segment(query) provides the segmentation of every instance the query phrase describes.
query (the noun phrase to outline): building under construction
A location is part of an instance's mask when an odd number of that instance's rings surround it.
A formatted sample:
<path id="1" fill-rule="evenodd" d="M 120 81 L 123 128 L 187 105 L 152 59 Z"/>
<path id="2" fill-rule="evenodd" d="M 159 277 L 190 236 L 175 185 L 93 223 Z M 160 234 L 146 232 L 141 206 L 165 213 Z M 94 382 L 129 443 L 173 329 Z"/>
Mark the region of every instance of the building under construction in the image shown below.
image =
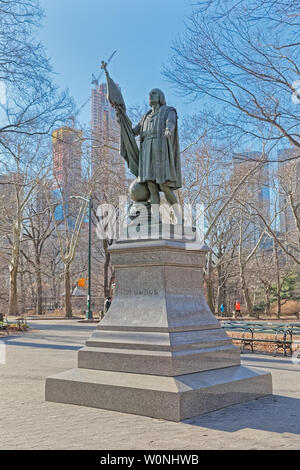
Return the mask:
<path id="1" fill-rule="evenodd" d="M 115 111 L 107 99 L 107 87 L 106 83 L 101 83 L 100 85 L 96 84 L 91 93 L 91 123 L 92 145 L 92 156 L 93 164 L 96 165 L 98 160 L 103 158 L 103 154 L 109 154 L 112 159 L 118 154 L 117 150 L 118 146 L 118 126 L 116 118 Z"/>
<path id="2" fill-rule="evenodd" d="M 55 213 L 57 220 L 62 220 L 66 215 L 69 204 L 70 196 L 76 194 L 82 178 L 82 152 L 83 132 L 77 129 L 64 126 L 55 130 L 52 134 L 53 164 L 53 189 L 55 198 L 61 201 L 61 203 L 56 209 L 56 213 Z"/>
<path id="3" fill-rule="evenodd" d="M 53 162 L 53 167 L 54 187 L 64 188 L 67 193 L 74 182 L 81 180 L 81 169 L 82 149 L 83 135 L 82 131 L 74 128 L 64 126 L 55 130 L 52 134 Z"/>

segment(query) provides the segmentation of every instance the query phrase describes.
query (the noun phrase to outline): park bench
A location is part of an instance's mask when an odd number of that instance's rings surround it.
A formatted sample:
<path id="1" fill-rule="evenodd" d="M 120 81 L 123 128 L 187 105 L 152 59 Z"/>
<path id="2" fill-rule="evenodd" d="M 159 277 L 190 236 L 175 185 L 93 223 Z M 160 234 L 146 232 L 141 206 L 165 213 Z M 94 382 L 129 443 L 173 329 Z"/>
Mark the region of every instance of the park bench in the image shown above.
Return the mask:
<path id="1" fill-rule="evenodd" d="M 253 322 L 231 321 L 222 322 L 222 327 L 227 330 L 242 333 L 239 335 L 233 336 L 232 339 L 240 341 L 242 344 L 241 354 L 249 346 L 254 353 L 254 343 L 258 342 L 273 343 L 276 345 L 273 355 L 276 356 L 278 350 L 282 349 L 285 357 L 288 350 L 292 356 L 293 335 L 300 335 L 300 324 L 278 324 Z M 270 334 L 274 338 L 263 338 L 256 335 Z"/>
<path id="2" fill-rule="evenodd" d="M 27 321 L 25 316 L 24 318 L 23 316 L 19 318 L 18 318 L 16 322 L 17 323 L 18 331 L 21 331 L 22 327 L 22 325 L 27 325 Z"/>
<path id="3" fill-rule="evenodd" d="M 23 317 L 23 316 L 19 318 L 13 323 L 17 325 L 17 331 L 21 331 L 22 329 L 22 325 L 26 325 L 27 327 L 27 322 L 26 317 Z M 1 321 L 0 322 L 0 331 L 5 331 L 8 336 L 8 331 L 10 324 L 7 319 L 8 318 L 6 318 Z"/>

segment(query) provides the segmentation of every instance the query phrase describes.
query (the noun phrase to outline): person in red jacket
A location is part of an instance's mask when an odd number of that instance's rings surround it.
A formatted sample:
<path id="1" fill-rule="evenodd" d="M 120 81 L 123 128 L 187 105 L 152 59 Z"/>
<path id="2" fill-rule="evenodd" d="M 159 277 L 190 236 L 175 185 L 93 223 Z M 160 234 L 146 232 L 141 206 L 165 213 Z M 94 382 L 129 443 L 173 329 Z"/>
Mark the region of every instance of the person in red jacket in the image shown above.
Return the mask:
<path id="1" fill-rule="evenodd" d="M 235 306 L 236 314 L 239 315 L 240 313 L 240 304 L 238 300 L 237 299 Z"/>

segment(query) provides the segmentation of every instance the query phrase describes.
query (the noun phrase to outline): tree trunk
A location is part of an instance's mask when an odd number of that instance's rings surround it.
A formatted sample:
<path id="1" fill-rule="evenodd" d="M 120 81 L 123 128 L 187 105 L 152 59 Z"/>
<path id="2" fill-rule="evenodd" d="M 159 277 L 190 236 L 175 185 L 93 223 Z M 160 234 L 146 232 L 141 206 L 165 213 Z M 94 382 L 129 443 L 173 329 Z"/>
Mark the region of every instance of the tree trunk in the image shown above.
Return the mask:
<path id="1" fill-rule="evenodd" d="M 274 253 L 275 257 L 276 273 L 277 294 L 277 318 L 279 319 L 281 315 L 281 297 L 280 299 L 281 291 L 280 272 L 279 262 L 278 251 L 278 247 L 276 242 L 274 239 Z"/>
<path id="2" fill-rule="evenodd" d="M 109 240 L 105 239 L 103 241 L 103 246 L 105 255 L 104 264 L 104 296 L 105 298 L 109 296 L 110 296 L 110 287 L 109 271 L 110 259 L 110 255 L 108 251 L 109 246 L 108 241 Z"/>
<path id="3" fill-rule="evenodd" d="M 281 303 L 280 292 L 281 288 L 280 283 L 277 279 L 277 318 L 280 319 L 281 315 Z"/>
<path id="4" fill-rule="evenodd" d="M 36 282 L 37 286 L 36 299 L 36 314 L 39 315 L 43 315 L 43 295 L 42 282 L 40 266 L 36 269 Z"/>
<path id="5" fill-rule="evenodd" d="M 246 282 L 243 268 L 241 266 L 240 273 L 240 277 L 241 287 L 243 294 L 243 295 L 247 310 L 247 313 L 252 314 L 253 312 L 253 308 L 248 288 Z"/>
<path id="6" fill-rule="evenodd" d="M 224 312 L 226 315 L 227 311 L 227 299 L 226 295 L 227 287 L 227 281 L 226 281 L 224 282 L 223 283 L 222 288 L 221 293 L 222 291 L 221 298 L 224 308 Z"/>
<path id="7" fill-rule="evenodd" d="M 19 285 L 21 294 L 21 298 L 18 298 L 19 310 L 19 314 L 24 315 L 25 313 L 26 295 L 24 283 L 24 273 L 23 258 L 20 254 L 19 258 L 19 262 L 20 270 L 18 270 L 19 278 Z"/>
<path id="8" fill-rule="evenodd" d="M 222 271 L 221 265 L 220 264 L 217 268 L 218 280 L 217 299 L 216 303 L 217 305 L 217 311 L 220 312 L 220 308 L 223 303 L 224 309 L 224 313 L 228 312 L 227 311 L 226 304 L 226 282 L 224 279 L 224 275 Z"/>
<path id="9" fill-rule="evenodd" d="M 271 305 L 270 298 L 270 291 L 269 286 L 268 286 L 265 291 L 265 311 L 266 315 L 270 316 L 270 303 Z"/>
<path id="10" fill-rule="evenodd" d="M 243 259 L 242 255 L 243 241 L 243 219 L 241 219 L 240 224 L 240 230 L 239 251 L 239 260 L 240 280 L 241 288 L 243 295 L 245 304 L 246 304 L 247 313 L 250 314 L 253 312 L 253 308 L 245 278 L 245 272 L 244 274 L 245 264 L 242 260 Z"/>
<path id="11" fill-rule="evenodd" d="M 18 291 L 17 278 L 19 266 L 20 250 L 20 239 L 19 220 L 16 224 L 13 229 L 13 237 L 12 252 L 9 267 L 10 282 L 9 289 L 9 315 L 19 315 L 18 302 Z"/>
<path id="12" fill-rule="evenodd" d="M 259 319 L 260 314 L 258 309 L 255 311 L 254 311 L 254 307 L 256 302 L 256 298 L 257 284 L 254 288 L 253 297 L 252 304 L 252 308 L 255 313 L 255 318 Z"/>
<path id="13" fill-rule="evenodd" d="M 36 314 L 38 315 L 42 315 L 43 313 L 43 292 L 42 283 L 41 268 L 40 255 L 38 251 L 38 249 L 36 249 L 35 256 L 35 264 L 36 284 Z"/>
<path id="14" fill-rule="evenodd" d="M 65 317 L 68 318 L 72 318 L 72 313 L 71 294 L 71 290 L 70 275 L 69 266 L 65 266 L 65 273 L 64 277 L 65 283 Z"/>
<path id="15" fill-rule="evenodd" d="M 21 303 L 21 309 L 19 306 L 19 314 L 20 312 L 23 316 L 25 313 L 25 309 L 26 297 L 24 285 L 24 280 L 23 267 L 21 267 L 21 271 L 19 274 L 20 284 L 21 300 L 20 305 Z"/>
<path id="16" fill-rule="evenodd" d="M 10 265 L 10 272 L 9 297 L 9 309 L 8 314 L 11 315 L 19 315 L 18 303 L 17 282 L 17 276 L 18 270 L 16 266 L 14 266 Z"/>
<path id="17" fill-rule="evenodd" d="M 212 275 L 212 267 L 211 252 L 210 250 L 208 254 L 207 265 L 207 274 L 206 278 L 207 292 L 207 301 L 208 305 L 212 312 L 214 312 L 214 293 Z"/>
<path id="18" fill-rule="evenodd" d="M 32 279 L 31 273 L 29 271 L 28 275 L 30 287 L 31 299 L 31 305 L 29 306 L 34 307 L 32 306 L 36 305 L 36 293 L 34 289 L 34 283 Z"/>
<path id="19" fill-rule="evenodd" d="M 51 289 L 52 299 L 54 304 L 54 308 L 58 308 L 59 304 L 60 304 L 59 299 L 58 291 L 57 286 L 57 279 L 58 275 L 55 270 L 55 266 L 54 262 L 52 263 L 51 264 Z M 60 284 L 61 284 L 60 280 L 59 283 Z"/>

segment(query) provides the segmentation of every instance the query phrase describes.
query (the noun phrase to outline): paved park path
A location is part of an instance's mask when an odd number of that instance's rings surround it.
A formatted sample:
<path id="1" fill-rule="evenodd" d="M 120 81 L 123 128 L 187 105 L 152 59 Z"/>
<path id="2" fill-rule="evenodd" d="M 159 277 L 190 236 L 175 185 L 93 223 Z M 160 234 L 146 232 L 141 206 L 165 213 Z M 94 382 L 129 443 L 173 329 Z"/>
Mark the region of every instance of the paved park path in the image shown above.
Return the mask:
<path id="1" fill-rule="evenodd" d="M 271 371 L 273 376 L 274 395 L 250 402 L 210 413 L 204 416 L 178 423 L 98 409 L 45 402 L 44 398 L 45 380 L 47 376 L 76 367 L 76 352 L 82 345 L 96 325 L 79 323 L 74 320 L 29 321 L 33 330 L 22 336 L 16 336 L 5 339 L 6 347 L 6 365 L 0 365 L 0 449 L 161 449 L 300 449 L 300 364 L 294 365 L 289 358 L 275 357 L 256 354 L 242 355 L 243 364 Z"/>

